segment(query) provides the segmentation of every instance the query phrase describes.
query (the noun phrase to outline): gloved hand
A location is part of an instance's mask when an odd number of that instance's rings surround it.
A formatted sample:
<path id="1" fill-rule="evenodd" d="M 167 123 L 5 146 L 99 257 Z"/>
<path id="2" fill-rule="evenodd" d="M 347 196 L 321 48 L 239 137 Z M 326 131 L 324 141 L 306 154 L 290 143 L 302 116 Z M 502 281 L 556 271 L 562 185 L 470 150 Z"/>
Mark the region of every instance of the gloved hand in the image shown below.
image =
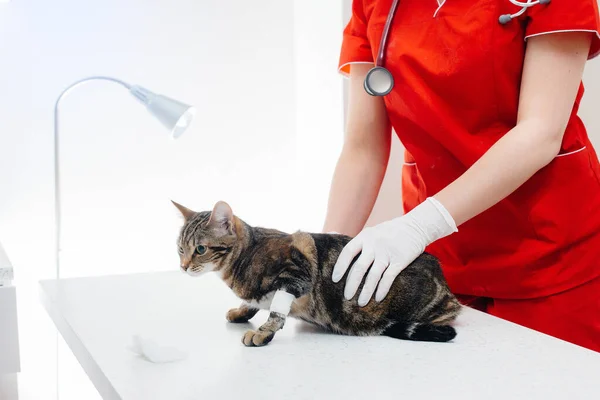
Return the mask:
<path id="1" fill-rule="evenodd" d="M 358 300 L 358 304 L 362 307 L 368 303 L 377 287 L 375 300 L 379 302 L 384 299 L 398 274 L 420 255 L 424 252 L 426 247 L 433 242 L 457 231 L 457 227 L 452 217 L 442 204 L 432 197 L 430 197 L 406 214 L 402 216 L 365 229 L 349 242 L 342 251 L 333 269 L 332 278 L 334 282 L 339 282 L 346 272 L 353 259 L 362 252 L 358 259 L 352 266 L 347 278 L 344 295 L 349 300 L 354 297 L 367 270 L 371 267 L 364 286 Z"/>

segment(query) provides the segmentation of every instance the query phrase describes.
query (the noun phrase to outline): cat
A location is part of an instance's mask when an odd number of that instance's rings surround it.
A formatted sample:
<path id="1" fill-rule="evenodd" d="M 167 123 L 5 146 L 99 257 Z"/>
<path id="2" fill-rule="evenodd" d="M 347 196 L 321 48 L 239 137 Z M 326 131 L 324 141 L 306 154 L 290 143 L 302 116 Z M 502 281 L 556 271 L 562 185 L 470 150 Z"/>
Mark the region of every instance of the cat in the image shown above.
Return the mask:
<path id="1" fill-rule="evenodd" d="M 405 340 L 443 342 L 451 341 L 457 334 L 452 324 L 462 307 L 447 285 L 438 260 L 433 256 L 425 252 L 407 267 L 395 280 L 387 296 L 380 303 L 373 299 L 364 307 L 358 306 L 357 297 L 347 300 L 343 297 L 345 277 L 337 283 L 332 282 L 331 275 L 338 255 L 352 237 L 339 234 L 297 232 L 290 234 L 276 230 L 250 226 L 232 213 L 231 207 L 224 201 L 217 202 L 211 211 L 195 212 L 173 201 L 183 217 L 184 223 L 179 232 L 178 243 L 181 270 L 191 276 L 198 276 L 214 271 L 243 303 L 227 312 L 226 319 L 232 323 L 246 323 L 261 310 L 270 310 L 268 320 L 256 330 L 249 330 L 241 337 L 244 346 L 263 346 L 271 342 L 278 330 L 282 329 L 288 316 L 319 326 L 330 332 L 344 335 L 365 336 L 381 335 Z"/>

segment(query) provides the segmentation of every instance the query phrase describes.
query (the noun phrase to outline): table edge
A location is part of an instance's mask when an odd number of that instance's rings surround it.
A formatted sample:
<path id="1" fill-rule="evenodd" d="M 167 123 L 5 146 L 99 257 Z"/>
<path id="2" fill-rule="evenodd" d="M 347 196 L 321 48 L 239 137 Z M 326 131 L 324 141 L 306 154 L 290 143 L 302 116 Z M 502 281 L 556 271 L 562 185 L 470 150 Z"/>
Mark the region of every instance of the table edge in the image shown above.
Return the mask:
<path id="1" fill-rule="evenodd" d="M 122 400 L 122 398 L 118 393 L 107 377 L 88 351 L 72 328 L 55 306 L 55 302 L 51 295 L 47 292 L 44 282 L 40 281 L 38 288 L 38 293 L 42 304 L 57 329 L 60 334 L 71 351 L 100 395 L 105 400 Z M 58 347 L 57 349 L 57 362 L 58 360 Z M 59 373 L 57 365 L 57 374 Z"/>

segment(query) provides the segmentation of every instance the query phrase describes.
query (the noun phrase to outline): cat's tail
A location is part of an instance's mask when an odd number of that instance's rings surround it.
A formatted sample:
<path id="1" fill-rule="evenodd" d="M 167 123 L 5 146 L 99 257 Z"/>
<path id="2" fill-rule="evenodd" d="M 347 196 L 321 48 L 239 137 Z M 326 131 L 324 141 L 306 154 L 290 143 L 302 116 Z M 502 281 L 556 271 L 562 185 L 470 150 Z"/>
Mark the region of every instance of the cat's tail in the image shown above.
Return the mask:
<path id="1" fill-rule="evenodd" d="M 400 323 L 400 322 L 392 325 L 385 330 L 382 335 L 400 339 L 418 341 L 441 342 L 447 342 L 455 338 L 457 334 L 455 329 L 449 325 L 436 325 L 416 323 Z"/>

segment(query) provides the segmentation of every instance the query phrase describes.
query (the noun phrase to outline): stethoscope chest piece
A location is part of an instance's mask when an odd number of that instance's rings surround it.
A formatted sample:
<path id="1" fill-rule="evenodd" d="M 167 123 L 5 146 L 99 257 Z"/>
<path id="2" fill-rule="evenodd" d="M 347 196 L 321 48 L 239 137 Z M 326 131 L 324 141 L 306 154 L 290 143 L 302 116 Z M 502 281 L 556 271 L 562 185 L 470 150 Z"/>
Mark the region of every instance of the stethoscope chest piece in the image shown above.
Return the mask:
<path id="1" fill-rule="evenodd" d="M 369 71 L 366 76 L 364 82 L 364 86 L 365 90 L 369 95 L 374 96 L 384 96 L 391 92 L 394 86 L 394 79 L 390 71 L 385 68 L 380 66 L 376 66 Z"/>
<path id="2" fill-rule="evenodd" d="M 387 20 L 382 33 L 377 59 L 374 67 L 367 74 L 364 80 L 364 88 L 367 93 L 372 96 L 384 96 L 391 92 L 394 86 L 394 79 L 390 71 L 383 66 L 385 59 L 385 54 L 387 43 L 387 39 L 392 21 L 394 17 L 399 0 L 394 0 L 391 8 L 388 14 Z"/>

